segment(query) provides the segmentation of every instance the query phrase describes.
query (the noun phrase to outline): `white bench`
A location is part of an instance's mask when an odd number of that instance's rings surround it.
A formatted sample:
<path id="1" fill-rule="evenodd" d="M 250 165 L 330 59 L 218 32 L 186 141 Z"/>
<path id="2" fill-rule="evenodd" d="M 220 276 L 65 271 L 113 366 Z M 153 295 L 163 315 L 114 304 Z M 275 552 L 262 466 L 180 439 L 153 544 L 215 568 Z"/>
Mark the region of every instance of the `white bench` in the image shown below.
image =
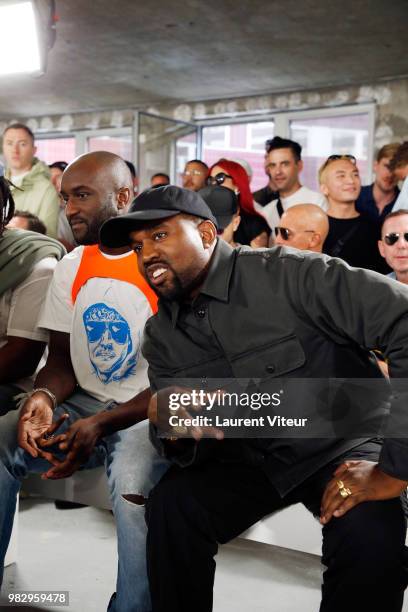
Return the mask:
<path id="1" fill-rule="evenodd" d="M 268 516 L 261 520 L 240 536 L 246 539 L 274 545 L 317 555 L 321 555 L 321 528 L 318 521 L 300 504 L 293 506 Z M 47 498 L 63 500 L 80 503 L 105 509 L 111 509 L 109 493 L 105 472 L 103 468 L 97 468 L 92 470 L 85 470 L 69 478 L 55 481 L 42 481 L 39 475 L 30 475 L 24 482 L 24 490 Z"/>

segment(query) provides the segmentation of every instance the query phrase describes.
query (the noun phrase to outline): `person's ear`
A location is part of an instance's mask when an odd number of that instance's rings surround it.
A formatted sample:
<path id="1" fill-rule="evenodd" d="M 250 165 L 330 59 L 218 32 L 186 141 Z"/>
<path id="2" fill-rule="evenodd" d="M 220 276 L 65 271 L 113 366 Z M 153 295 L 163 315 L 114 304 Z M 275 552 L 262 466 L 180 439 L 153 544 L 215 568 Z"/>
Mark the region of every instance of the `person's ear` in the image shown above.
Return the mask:
<path id="1" fill-rule="evenodd" d="M 378 248 L 381 255 L 381 256 L 385 258 L 385 255 L 384 244 L 382 240 L 378 240 L 377 245 L 378 243 Z"/>
<path id="2" fill-rule="evenodd" d="M 301 160 L 300 159 L 297 163 L 298 171 L 299 173 L 302 172 L 303 168 L 303 161 Z"/>
<path id="3" fill-rule="evenodd" d="M 325 183 L 321 183 L 320 186 L 320 190 L 326 198 L 329 194 L 329 190 L 326 184 Z"/>
<path id="4" fill-rule="evenodd" d="M 241 219 L 240 215 L 236 215 L 233 219 L 233 231 L 236 232 L 240 224 L 241 220 Z"/>
<path id="5" fill-rule="evenodd" d="M 131 193 L 130 189 L 126 187 L 121 187 L 118 192 L 117 195 L 117 206 L 118 210 L 122 210 L 126 208 L 130 203 L 133 197 L 133 193 Z"/>
<path id="6" fill-rule="evenodd" d="M 316 232 L 314 232 L 309 240 L 309 247 L 312 251 L 312 249 L 316 249 L 321 243 L 321 237 L 320 233 Z"/>
<path id="7" fill-rule="evenodd" d="M 217 234 L 216 228 L 213 223 L 209 220 L 203 220 L 198 226 L 198 228 L 204 248 L 207 249 L 212 245 L 216 238 Z"/>

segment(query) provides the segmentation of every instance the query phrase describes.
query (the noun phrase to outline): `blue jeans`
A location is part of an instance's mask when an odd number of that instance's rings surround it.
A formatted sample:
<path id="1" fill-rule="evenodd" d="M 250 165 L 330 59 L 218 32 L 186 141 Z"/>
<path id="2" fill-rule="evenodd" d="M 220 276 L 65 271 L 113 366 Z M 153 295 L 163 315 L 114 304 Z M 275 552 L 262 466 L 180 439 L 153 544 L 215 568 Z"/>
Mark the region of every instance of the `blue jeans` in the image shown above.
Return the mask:
<path id="1" fill-rule="evenodd" d="M 100 440 L 89 460 L 81 469 L 90 469 L 101 465 L 105 465 L 117 528 L 118 548 L 118 571 L 116 593 L 109 606 L 109 612 L 150 612 L 151 607 L 146 568 L 146 528 L 144 516 L 144 505 L 132 503 L 122 496 L 132 494 L 136 494 L 147 498 L 150 491 L 168 468 L 168 462 L 160 457 L 149 441 L 147 420 L 125 430 L 117 432 Z M 35 459 L 18 446 L 16 429 L 18 418 L 18 411 L 11 411 L 0 419 L 0 585 L 3 573 L 5 555 L 10 538 L 17 497 L 21 484 L 21 480 L 30 472 L 45 472 L 51 465 L 43 459 Z M 54 415 L 54 421 L 66 411 L 70 416 L 69 421 L 60 428 L 61 433 L 75 421 L 100 411 L 107 406 L 82 391 L 78 391 L 56 409 Z"/>

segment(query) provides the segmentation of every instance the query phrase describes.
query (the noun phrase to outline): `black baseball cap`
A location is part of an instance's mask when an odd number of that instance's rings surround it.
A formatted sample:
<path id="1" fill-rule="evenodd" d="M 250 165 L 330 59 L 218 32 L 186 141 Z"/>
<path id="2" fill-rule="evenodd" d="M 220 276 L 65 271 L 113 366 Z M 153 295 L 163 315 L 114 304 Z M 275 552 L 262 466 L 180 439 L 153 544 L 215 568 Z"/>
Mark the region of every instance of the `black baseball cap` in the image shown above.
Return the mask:
<path id="1" fill-rule="evenodd" d="M 106 221 L 100 229 L 100 243 L 110 248 L 121 247 L 129 244 L 129 233 L 138 229 L 146 222 L 172 217 L 182 213 L 188 214 L 210 220 L 218 228 L 217 220 L 201 196 L 196 192 L 172 185 L 166 185 L 145 190 L 133 200 L 128 214 L 115 217 Z"/>
<path id="2" fill-rule="evenodd" d="M 68 165 L 68 163 L 64 161 L 57 161 L 55 162 L 54 162 L 48 166 L 51 169 L 56 168 L 64 172 Z"/>
<path id="3" fill-rule="evenodd" d="M 238 199 L 234 191 L 230 189 L 216 185 L 206 187 L 198 191 L 198 193 L 206 203 L 216 218 L 219 229 L 225 229 L 231 222 L 234 215 L 238 212 L 239 208 Z"/>

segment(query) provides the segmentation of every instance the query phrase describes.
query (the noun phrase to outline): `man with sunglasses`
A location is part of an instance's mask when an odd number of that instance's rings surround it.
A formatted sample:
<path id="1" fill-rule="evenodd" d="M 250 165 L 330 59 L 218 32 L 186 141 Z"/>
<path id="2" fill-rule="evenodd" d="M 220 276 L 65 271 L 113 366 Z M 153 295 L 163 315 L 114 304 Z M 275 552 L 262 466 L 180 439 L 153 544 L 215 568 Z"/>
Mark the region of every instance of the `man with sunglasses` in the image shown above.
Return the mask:
<path id="1" fill-rule="evenodd" d="M 314 252 L 322 252 L 323 244 L 327 236 L 329 229 L 328 219 L 326 213 L 318 206 L 311 204 L 300 204 L 290 208 L 282 215 L 279 226 L 275 227 L 275 245 L 290 246 L 302 250 L 308 250 Z"/>
<path id="2" fill-rule="evenodd" d="M 408 285 L 408 210 L 401 210 L 389 213 L 385 218 L 381 230 L 381 238 L 378 242 L 378 249 L 392 271 L 388 276 Z"/>

